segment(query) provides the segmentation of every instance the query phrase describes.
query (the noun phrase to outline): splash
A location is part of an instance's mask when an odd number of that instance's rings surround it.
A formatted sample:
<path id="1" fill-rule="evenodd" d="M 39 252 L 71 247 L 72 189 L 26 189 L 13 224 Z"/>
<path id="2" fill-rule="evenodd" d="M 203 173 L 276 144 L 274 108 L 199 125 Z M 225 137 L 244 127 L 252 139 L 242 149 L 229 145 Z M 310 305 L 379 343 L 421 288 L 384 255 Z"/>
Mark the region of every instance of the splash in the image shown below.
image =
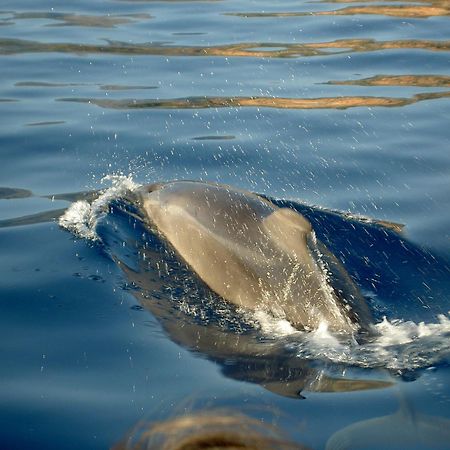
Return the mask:
<path id="1" fill-rule="evenodd" d="M 327 322 L 322 321 L 316 330 L 298 331 L 285 319 L 274 316 L 263 310 L 252 311 L 240 310 L 239 312 L 245 322 L 258 330 L 267 339 L 284 341 L 286 346 L 295 351 L 298 357 L 302 359 L 365 368 L 384 368 L 394 371 L 411 371 L 430 367 L 450 360 L 450 315 L 439 315 L 435 323 L 403 321 L 397 319 L 389 320 L 385 318 L 380 322 L 372 326 L 373 337 L 362 344 L 358 342 L 358 335 L 342 335 L 333 333 L 329 330 Z"/>
<path id="2" fill-rule="evenodd" d="M 300 333 L 285 319 L 276 318 L 263 310 L 258 310 L 253 313 L 253 321 L 247 317 L 247 321 L 253 324 L 255 327 L 260 329 L 266 336 L 271 337 L 281 337 L 288 336 L 293 334 Z M 245 315 L 244 311 L 240 312 Z"/>
<path id="3" fill-rule="evenodd" d="M 59 219 L 59 225 L 82 238 L 94 241 L 100 240 L 96 230 L 98 221 L 108 212 L 108 206 L 112 200 L 122 197 L 128 192 L 135 190 L 138 186 L 132 179 L 131 175 L 126 176 L 122 175 L 107 175 L 101 179 L 101 183 L 111 183 L 110 187 L 102 191 L 99 191 L 99 195 L 92 203 L 82 200 L 73 203 Z"/>
<path id="4" fill-rule="evenodd" d="M 310 333 L 303 333 L 300 339 L 296 342 L 299 357 L 307 359 L 320 359 L 335 363 L 339 363 L 366 368 L 383 367 L 394 371 L 413 370 L 429 367 L 450 360 L 450 316 L 439 315 L 436 323 L 430 323 L 395 320 L 384 319 L 373 326 L 375 336 L 366 343 L 360 344 L 352 337 L 343 339 L 330 333 L 327 328 L 326 324 L 322 324 L 318 329 Z"/>

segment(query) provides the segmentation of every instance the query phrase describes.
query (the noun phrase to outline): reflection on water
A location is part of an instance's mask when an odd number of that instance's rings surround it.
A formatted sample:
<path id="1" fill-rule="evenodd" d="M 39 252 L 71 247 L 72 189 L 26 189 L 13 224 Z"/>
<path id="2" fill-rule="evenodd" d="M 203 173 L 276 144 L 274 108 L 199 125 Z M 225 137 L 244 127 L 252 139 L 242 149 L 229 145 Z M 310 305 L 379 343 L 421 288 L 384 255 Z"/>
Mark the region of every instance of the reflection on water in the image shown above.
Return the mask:
<path id="1" fill-rule="evenodd" d="M 102 90 L 111 91 L 134 90 L 144 90 L 157 89 L 158 86 L 132 85 L 115 85 L 111 84 L 105 85 L 98 84 L 78 83 L 62 83 L 48 82 L 26 81 L 14 83 L 16 87 L 55 87 L 74 87 L 91 86 L 95 86 Z"/>
<path id="2" fill-rule="evenodd" d="M 283 58 L 288 57 L 311 56 L 325 56 L 337 53 L 328 51 L 334 49 L 344 53 L 354 53 L 398 49 L 417 49 L 435 51 L 450 51 L 450 41 L 413 40 L 378 41 L 371 39 L 342 39 L 326 42 L 295 44 L 253 42 L 211 46 L 178 46 L 165 43 L 148 43 L 136 44 L 107 40 L 105 44 L 97 45 L 93 44 L 49 43 L 27 40 L 2 38 L 0 42 L 0 54 L 40 53 L 47 52 L 82 54 L 95 54 L 152 55 L 177 56 L 203 56 Z"/>
<path id="3" fill-rule="evenodd" d="M 415 18 L 426 18 L 436 16 L 442 16 L 449 15 L 450 11 L 448 8 L 417 6 L 383 6 L 370 6 L 348 7 L 331 11 L 318 11 L 305 13 L 303 12 L 291 12 L 269 13 L 227 13 L 227 15 L 249 18 L 280 17 L 294 17 L 309 16 L 313 15 L 317 16 L 356 15 L 362 14 L 369 15 L 380 15 Z"/>
<path id="4" fill-rule="evenodd" d="M 32 192 L 26 189 L 15 188 L 1 187 L 0 188 L 0 199 L 9 199 L 7 200 L 13 199 L 26 198 L 32 196 L 33 194 Z"/>
<path id="5" fill-rule="evenodd" d="M 5 25 L 12 25 L 16 24 L 16 21 L 38 19 L 42 20 L 46 19 L 58 22 L 56 23 L 45 24 L 44 26 L 49 27 L 74 26 L 81 27 L 88 27 L 111 28 L 121 24 L 131 23 L 137 19 L 148 19 L 152 17 L 147 14 L 128 14 L 123 16 L 111 15 L 100 16 L 92 15 L 81 15 L 73 13 L 60 13 L 43 11 L 43 12 L 0 13 L 0 15 L 9 15 L 9 17 L 3 18 L 0 19 L 0 24 Z"/>
<path id="6" fill-rule="evenodd" d="M 197 141 L 206 140 L 231 140 L 235 139 L 235 136 L 231 135 L 208 135 L 206 136 L 198 136 L 191 139 L 195 140 L 199 140 Z"/>
<path id="7" fill-rule="evenodd" d="M 136 85 L 137 86 L 127 85 L 101 85 L 98 87 L 102 90 L 111 91 L 133 90 L 145 90 L 158 89 L 158 87 L 156 86 L 146 86 L 140 85 L 142 86 Z"/>
<path id="8" fill-rule="evenodd" d="M 26 126 L 48 126 L 62 124 L 67 123 L 64 121 L 44 121 L 40 122 L 37 122 L 27 123 Z"/>
<path id="9" fill-rule="evenodd" d="M 23 82 L 17 82 L 16 81 L 15 86 L 20 87 L 64 87 L 81 86 L 85 86 L 88 84 L 82 83 L 65 83 L 45 82 L 25 81 Z"/>
<path id="10" fill-rule="evenodd" d="M 450 87 L 450 77 L 446 76 L 430 75 L 377 75 L 377 76 L 356 80 L 330 81 L 326 84 L 341 85 L 349 85 L 372 86 L 408 86 L 431 87 Z"/>
<path id="11" fill-rule="evenodd" d="M 248 18 L 292 17 L 313 16 L 338 16 L 361 15 L 379 15 L 409 18 L 427 18 L 437 16 L 446 16 L 450 15 L 450 9 L 449 2 L 445 0 L 434 0 L 428 1 L 424 0 L 419 2 L 408 2 L 411 4 L 391 5 L 393 4 L 383 5 L 367 5 L 351 6 L 329 11 L 288 12 L 238 12 L 226 13 L 226 15 Z M 343 0 L 330 0 L 319 3 L 353 3 L 352 0 L 347 1 Z M 357 3 L 372 3 L 373 0 L 364 0 Z M 396 2 L 394 0 L 390 3 Z"/>
<path id="12" fill-rule="evenodd" d="M 345 97 L 303 98 L 248 97 L 193 97 L 177 99 L 124 99 L 120 100 L 89 98 L 61 98 L 57 101 L 75 102 L 93 104 L 104 108 L 119 109 L 191 109 L 214 108 L 247 107 L 257 107 L 291 109 L 343 109 L 357 107 L 397 107 L 409 105 L 422 101 L 450 97 L 450 91 L 445 92 L 425 93 L 418 94 L 409 98 L 357 96 Z"/>

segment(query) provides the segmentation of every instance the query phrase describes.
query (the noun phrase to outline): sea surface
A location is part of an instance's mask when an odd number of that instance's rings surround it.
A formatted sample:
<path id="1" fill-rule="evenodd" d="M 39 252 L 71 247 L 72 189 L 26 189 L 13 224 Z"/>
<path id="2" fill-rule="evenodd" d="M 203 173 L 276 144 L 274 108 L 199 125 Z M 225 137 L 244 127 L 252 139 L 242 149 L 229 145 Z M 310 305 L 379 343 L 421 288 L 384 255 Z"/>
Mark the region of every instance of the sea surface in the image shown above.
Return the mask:
<path id="1" fill-rule="evenodd" d="M 1 0 L 0 9 L 0 449 L 106 449 L 127 436 L 137 425 L 206 409 L 238 411 L 279 428 L 289 438 L 312 449 L 449 448 L 450 432 L 450 5 L 448 0 L 396 1 L 197 1 L 109 0 L 99 1 Z M 124 193 L 143 184 L 183 179 L 218 182 L 258 193 L 308 216 L 318 237 L 341 262 L 365 297 L 373 314 L 377 338 L 369 342 L 335 336 L 324 326 L 312 332 L 296 332 L 287 321 L 233 308 L 207 289 L 160 238 L 136 220 L 136 206 L 123 201 Z"/>

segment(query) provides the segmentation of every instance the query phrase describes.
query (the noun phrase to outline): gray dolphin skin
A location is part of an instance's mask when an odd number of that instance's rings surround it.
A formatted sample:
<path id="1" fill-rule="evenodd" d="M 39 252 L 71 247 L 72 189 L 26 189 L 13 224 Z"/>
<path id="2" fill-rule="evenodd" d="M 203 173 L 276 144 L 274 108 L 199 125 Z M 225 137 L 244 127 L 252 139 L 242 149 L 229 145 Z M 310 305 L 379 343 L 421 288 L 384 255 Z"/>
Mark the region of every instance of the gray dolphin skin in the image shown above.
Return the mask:
<path id="1" fill-rule="evenodd" d="M 318 328 L 325 321 L 333 332 L 351 333 L 364 327 L 369 315 L 368 308 L 358 290 L 337 260 L 316 238 L 309 221 L 299 213 L 289 208 L 280 208 L 271 202 L 255 194 L 226 186 L 203 182 L 176 181 L 145 186 L 137 191 L 138 200 L 149 224 L 168 241 L 181 257 L 213 291 L 226 300 L 244 308 L 266 311 L 279 318 L 286 318 L 296 329 L 309 330 Z M 330 284 L 327 272 L 333 265 L 347 286 L 347 295 L 341 296 Z"/>

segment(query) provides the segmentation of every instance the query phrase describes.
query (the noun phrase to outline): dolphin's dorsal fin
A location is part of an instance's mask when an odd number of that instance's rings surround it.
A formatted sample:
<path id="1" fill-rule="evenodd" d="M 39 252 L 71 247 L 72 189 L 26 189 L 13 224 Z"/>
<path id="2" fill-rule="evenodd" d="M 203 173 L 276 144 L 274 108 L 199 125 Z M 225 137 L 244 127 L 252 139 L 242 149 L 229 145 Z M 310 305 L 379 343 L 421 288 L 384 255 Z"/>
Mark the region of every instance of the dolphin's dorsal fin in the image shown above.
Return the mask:
<path id="1" fill-rule="evenodd" d="M 306 239 L 307 235 L 312 232 L 312 227 L 309 221 L 301 214 L 288 208 L 279 208 L 263 219 L 263 225 L 265 229 L 282 237 L 286 237 L 295 235 L 298 237 L 300 236 Z"/>
<path id="2" fill-rule="evenodd" d="M 310 259 L 307 243 L 307 238 L 312 232 L 312 227 L 309 221 L 301 214 L 288 208 L 279 208 L 263 219 L 262 224 L 267 234 L 272 236 L 274 242 L 281 248 L 289 253 L 293 252 L 304 260 Z"/>

